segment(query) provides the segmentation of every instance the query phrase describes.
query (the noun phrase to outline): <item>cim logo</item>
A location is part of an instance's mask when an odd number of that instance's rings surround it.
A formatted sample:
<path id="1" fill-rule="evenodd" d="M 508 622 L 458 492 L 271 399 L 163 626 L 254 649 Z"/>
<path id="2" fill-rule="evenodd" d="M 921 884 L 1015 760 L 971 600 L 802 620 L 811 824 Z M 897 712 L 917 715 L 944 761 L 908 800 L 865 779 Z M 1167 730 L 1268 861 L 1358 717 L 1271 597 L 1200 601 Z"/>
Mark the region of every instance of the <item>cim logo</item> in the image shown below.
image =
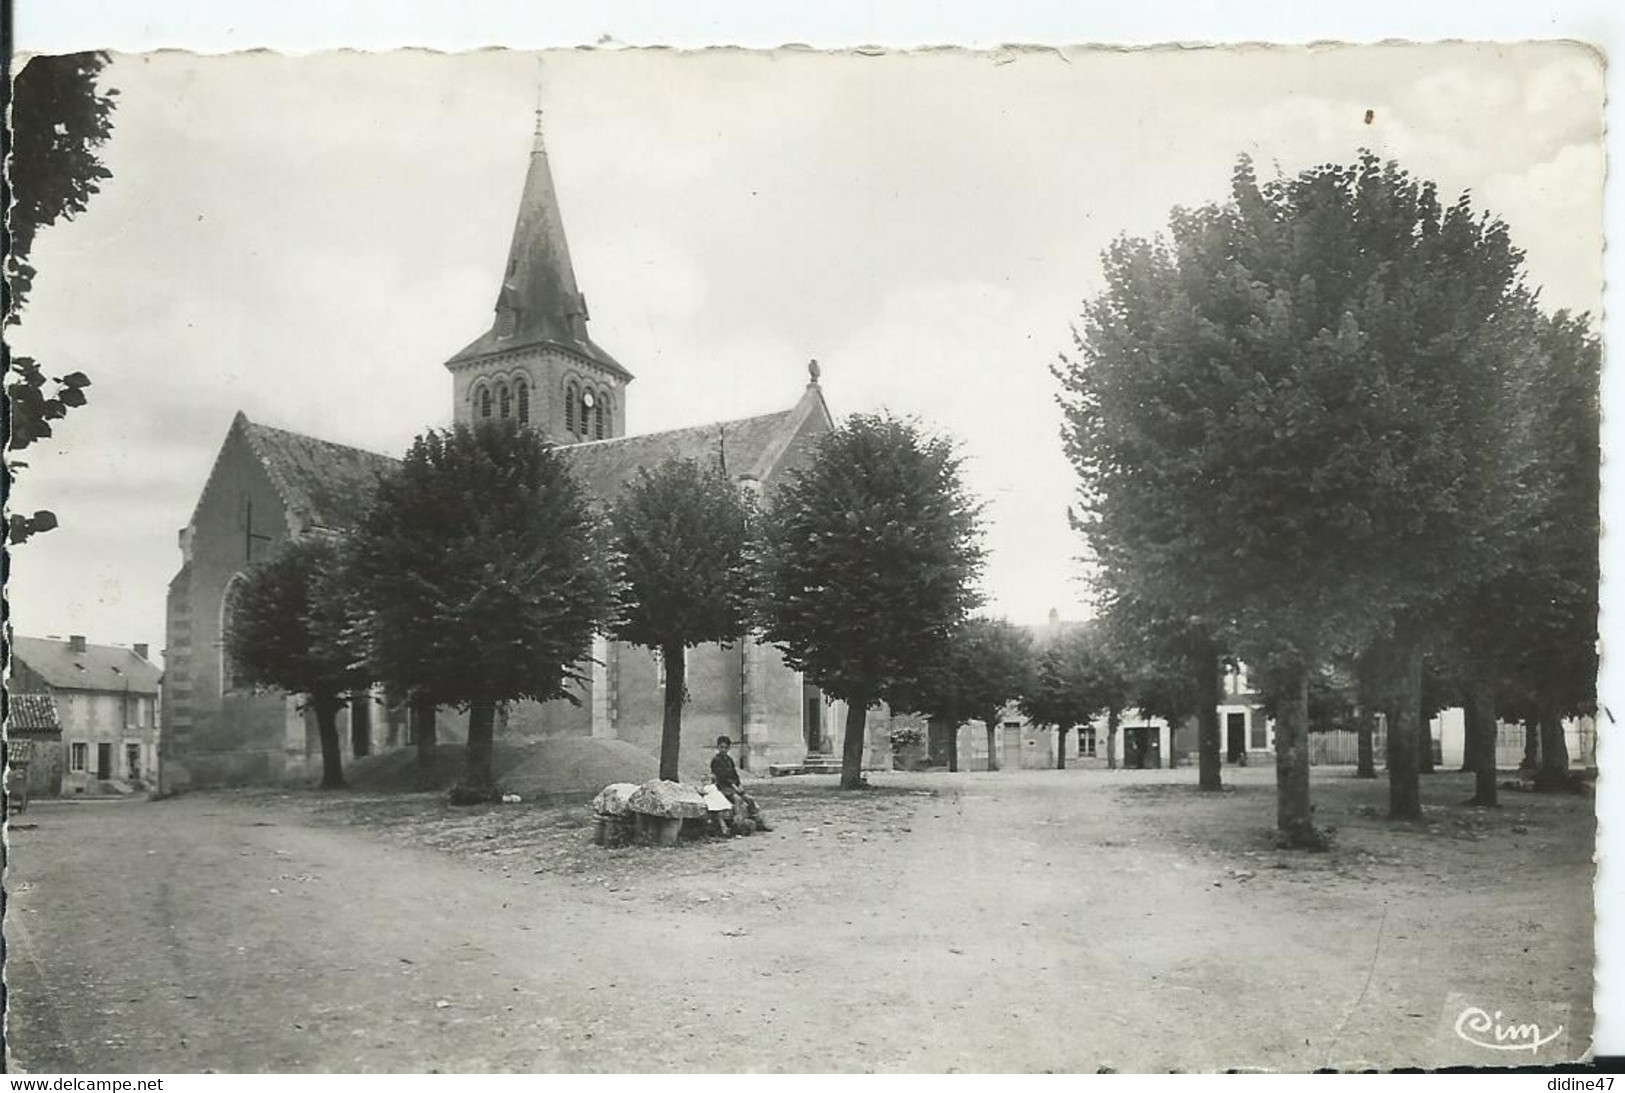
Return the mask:
<path id="1" fill-rule="evenodd" d="M 1526 1051 L 1533 1055 L 1562 1034 L 1564 1026 L 1560 1024 L 1548 1034 L 1543 1035 L 1541 1025 L 1531 1022 L 1504 1021 L 1504 1012 L 1497 1010 L 1492 1014 L 1477 1006 L 1469 1006 L 1460 1013 L 1454 1024 L 1455 1035 L 1462 1040 L 1477 1047 L 1509 1052 Z"/>

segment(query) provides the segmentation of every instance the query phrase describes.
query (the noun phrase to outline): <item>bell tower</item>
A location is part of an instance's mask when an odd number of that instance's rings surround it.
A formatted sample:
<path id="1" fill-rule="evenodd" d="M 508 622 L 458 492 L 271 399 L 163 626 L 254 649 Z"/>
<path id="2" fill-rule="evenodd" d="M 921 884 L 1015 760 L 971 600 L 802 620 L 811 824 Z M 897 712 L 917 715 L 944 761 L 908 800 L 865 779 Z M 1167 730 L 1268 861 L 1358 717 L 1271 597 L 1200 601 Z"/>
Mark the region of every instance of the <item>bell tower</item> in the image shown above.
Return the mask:
<path id="1" fill-rule="evenodd" d="M 542 112 L 538 109 L 527 174 L 490 329 L 445 363 L 453 378 L 454 421 L 469 424 L 485 419 L 511 418 L 542 431 L 553 443 L 566 444 L 623 436 L 625 429 L 625 388 L 634 376 L 589 337 L 587 302 L 577 286 L 543 137 Z"/>

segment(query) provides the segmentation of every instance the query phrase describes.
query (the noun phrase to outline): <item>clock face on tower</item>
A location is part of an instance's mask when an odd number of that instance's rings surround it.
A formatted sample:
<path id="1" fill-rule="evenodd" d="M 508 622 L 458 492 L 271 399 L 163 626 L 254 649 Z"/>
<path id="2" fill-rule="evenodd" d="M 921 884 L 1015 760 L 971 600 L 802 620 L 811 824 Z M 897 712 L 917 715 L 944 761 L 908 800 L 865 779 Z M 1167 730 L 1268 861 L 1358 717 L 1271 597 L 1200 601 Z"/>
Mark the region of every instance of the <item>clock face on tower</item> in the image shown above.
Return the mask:
<path id="1" fill-rule="evenodd" d="M 591 409 L 595 404 L 595 397 L 591 391 L 586 391 L 583 396 L 583 403 L 586 408 Z"/>

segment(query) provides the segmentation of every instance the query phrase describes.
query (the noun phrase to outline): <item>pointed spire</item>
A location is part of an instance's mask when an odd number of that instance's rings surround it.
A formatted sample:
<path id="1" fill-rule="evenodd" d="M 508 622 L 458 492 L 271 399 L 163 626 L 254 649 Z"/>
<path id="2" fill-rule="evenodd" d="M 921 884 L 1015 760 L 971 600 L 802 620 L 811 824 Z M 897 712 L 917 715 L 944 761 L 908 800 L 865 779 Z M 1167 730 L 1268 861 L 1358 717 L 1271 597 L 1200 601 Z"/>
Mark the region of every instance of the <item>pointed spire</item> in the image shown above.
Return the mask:
<path id="1" fill-rule="evenodd" d="M 588 315 L 585 299 L 577 285 L 543 135 L 543 119 L 539 88 L 535 127 L 529 164 L 495 309 L 493 328 L 450 360 L 449 365 L 498 352 L 544 344 L 550 344 L 579 353 L 629 380 L 630 374 L 589 339 L 586 327 Z"/>

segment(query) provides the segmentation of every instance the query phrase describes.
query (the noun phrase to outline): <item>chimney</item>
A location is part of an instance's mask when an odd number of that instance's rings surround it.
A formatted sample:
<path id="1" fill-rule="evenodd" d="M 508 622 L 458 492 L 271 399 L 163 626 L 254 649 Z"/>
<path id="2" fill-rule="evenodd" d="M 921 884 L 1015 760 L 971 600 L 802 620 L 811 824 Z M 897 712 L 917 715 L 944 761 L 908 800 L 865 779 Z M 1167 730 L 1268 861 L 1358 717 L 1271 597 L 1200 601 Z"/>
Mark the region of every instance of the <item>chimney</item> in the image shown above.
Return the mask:
<path id="1" fill-rule="evenodd" d="M 148 643 L 134 643 L 133 648 L 135 655 L 144 660 L 149 660 L 149 647 Z"/>
<path id="2" fill-rule="evenodd" d="M 71 652 L 81 654 L 86 652 L 86 638 L 82 635 L 70 635 L 69 642 Z"/>

